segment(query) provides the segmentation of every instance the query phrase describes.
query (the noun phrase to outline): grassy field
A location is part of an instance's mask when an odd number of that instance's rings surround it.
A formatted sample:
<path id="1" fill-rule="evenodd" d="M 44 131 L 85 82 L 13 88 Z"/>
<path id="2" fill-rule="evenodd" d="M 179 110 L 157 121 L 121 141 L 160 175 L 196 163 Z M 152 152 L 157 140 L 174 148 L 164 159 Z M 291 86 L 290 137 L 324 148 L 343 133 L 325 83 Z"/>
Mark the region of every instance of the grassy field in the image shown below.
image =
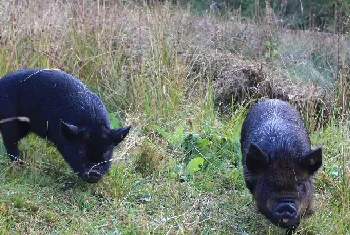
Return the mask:
<path id="1" fill-rule="evenodd" d="M 219 16 L 208 13 L 199 16 L 189 8 L 182 8 L 166 4 L 150 6 L 119 4 L 115 1 L 48 1 L 1 1 L 0 6 L 0 75 L 25 67 L 59 68 L 79 78 L 101 97 L 110 112 L 113 127 L 131 123 L 132 131 L 116 151 L 110 172 L 97 184 L 85 184 L 75 175 L 52 145 L 31 134 L 20 143 L 22 157 L 26 164 L 23 168 L 12 167 L 3 146 L 0 150 L 0 234 L 284 234 L 283 230 L 272 225 L 258 213 L 243 180 L 239 142 L 241 126 L 248 108 L 261 97 L 286 97 L 301 110 L 307 124 L 313 146 L 322 145 L 324 150 L 324 165 L 315 178 L 316 196 L 316 214 L 304 220 L 298 230 L 299 234 L 350 234 L 350 120 L 347 116 L 349 89 L 348 85 L 349 73 L 350 41 L 347 35 L 285 30 L 275 26 L 254 25 L 236 15 Z M 250 82 L 255 83 L 255 87 L 249 87 Z"/>

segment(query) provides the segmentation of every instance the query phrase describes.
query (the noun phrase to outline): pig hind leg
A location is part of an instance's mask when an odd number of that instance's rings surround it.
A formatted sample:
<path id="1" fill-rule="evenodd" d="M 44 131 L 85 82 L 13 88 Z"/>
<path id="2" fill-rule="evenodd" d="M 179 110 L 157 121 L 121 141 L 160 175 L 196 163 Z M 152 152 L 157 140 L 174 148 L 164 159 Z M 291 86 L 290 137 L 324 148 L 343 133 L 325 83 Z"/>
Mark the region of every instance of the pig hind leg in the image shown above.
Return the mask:
<path id="1" fill-rule="evenodd" d="M 0 130 L 2 134 L 4 144 L 6 148 L 7 152 L 7 153 L 11 159 L 11 162 L 19 160 L 19 155 L 18 142 L 30 132 L 30 127 L 29 123 L 25 122 L 17 121 L 12 121 L 1 124 L 0 125 Z"/>

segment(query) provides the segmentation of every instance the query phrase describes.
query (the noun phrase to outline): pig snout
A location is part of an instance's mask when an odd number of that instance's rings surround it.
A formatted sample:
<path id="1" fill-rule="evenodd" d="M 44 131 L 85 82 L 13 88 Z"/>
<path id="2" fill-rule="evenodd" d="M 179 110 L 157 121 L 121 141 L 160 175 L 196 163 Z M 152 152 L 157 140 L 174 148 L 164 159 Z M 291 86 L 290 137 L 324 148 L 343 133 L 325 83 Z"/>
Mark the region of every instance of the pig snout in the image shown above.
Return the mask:
<path id="1" fill-rule="evenodd" d="M 86 172 L 83 174 L 82 178 L 87 182 L 91 183 L 95 183 L 97 182 L 102 178 L 103 174 L 102 174 L 100 169 L 98 168 L 100 167 L 95 167 L 93 168 L 88 169 L 90 168 L 88 168 Z"/>
<path id="2" fill-rule="evenodd" d="M 285 219 L 295 219 L 297 215 L 297 212 L 295 203 L 291 202 L 281 202 L 283 203 L 279 203 L 274 213 L 275 216 L 284 220 Z"/>
<path id="3" fill-rule="evenodd" d="M 295 202 L 292 200 L 285 200 L 287 201 L 282 201 L 278 203 L 274 211 L 274 215 L 277 220 L 279 221 L 279 225 L 283 227 L 293 227 L 298 226 L 299 223 L 297 206 Z"/>

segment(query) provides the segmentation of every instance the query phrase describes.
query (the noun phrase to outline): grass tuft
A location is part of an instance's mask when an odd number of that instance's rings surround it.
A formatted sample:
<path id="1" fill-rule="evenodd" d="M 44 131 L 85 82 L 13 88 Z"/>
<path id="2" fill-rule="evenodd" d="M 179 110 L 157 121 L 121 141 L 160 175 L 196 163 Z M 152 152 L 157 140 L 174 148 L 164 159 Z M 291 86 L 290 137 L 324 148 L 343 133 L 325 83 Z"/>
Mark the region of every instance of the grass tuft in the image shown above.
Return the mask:
<path id="1" fill-rule="evenodd" d="M 286 99 L 301 111 L 311 135 L 311 144 L 324 146 L 324 166 L 314 177 L 316 212 L 312 217 L 303 220 L 297 232 L 301 234 L 350 234 L 350 196 L 348 90 L 350 42 L 348 36 L 309 31 L 289 30 L 254 24 L 238 15 L 228 13 L 223 16 L 213 15 L 209 11 L 198 17 L 190 7 L 184 8 L 166 3 L 149 5 L 115 1 L 61 1 L 47 0 L 38 4 L 28 1 L 4 1 L 0 3 L 0 76 L 19 68 L 32 67 L 59 68 L 79 78 L 101 97 L 110 112 L 112 127 L 132 124 L 131 132 L 115 152 L 110 172 L 97 184 L 85 184 L 74 174 L 53 146 L 31 134 L 20 143 L 21 158 L 25 163 L 24 167 L 11 167 L 4 146 L 0 145 L 0 234 L 282 234 L 284 230 L 273 226 L 258 212 L 243 180 L 240 150 L 240 130 L 248 108 L 261 98 L 274 97 Z"/>

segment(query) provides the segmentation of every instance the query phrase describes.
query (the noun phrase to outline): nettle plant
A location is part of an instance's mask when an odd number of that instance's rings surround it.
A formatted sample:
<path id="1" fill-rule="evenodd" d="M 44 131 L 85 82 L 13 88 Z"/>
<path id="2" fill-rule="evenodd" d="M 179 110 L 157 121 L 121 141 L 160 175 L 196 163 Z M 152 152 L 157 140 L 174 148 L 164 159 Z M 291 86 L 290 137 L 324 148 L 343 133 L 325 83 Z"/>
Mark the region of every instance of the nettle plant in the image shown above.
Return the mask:
<path id="1" fill-rule="evenodd" d="M 186 132 L 181 124 L 172 133 L 155 125 L 154 128 L 162 138 L 165 138 L 168 144 L 174 149 L 183 153 L 181 160 L 170 173 L 170 177 L 182 181 L 187 181 L 202 173 L 206 174 L 215 171 L 219 168 L 224 169 L 231 172 L 231 174 L 234 179 L 239 177 L 237 167 L 240 155 L 239 139 L 234 137 L 229 134 L 222 134 L 211 129 L 203 130 L 203 133 L 198 133 L 190 131 Z"/>
<path id="2" fill-rule="evenodd" d="M 123 127 L 122 126 L 123 124 L 121 120 L 122 120 L 121 115 L 121 113 L 119 112 L 111 112 L 113 113 L 109 113 L 109 115 L 110 125 L 112 129 L 117 128 Z"/>
<path id="3" fill-rule="evenodd" d="M 276 46 L 276 41 L 273 37 L 269 37 L 265 42 L 263 51 L 264 55 L 263 55 L 266 62 L 271 63 L 273 64 L 276 60 L 278 55 L 277 44 Z"/>

